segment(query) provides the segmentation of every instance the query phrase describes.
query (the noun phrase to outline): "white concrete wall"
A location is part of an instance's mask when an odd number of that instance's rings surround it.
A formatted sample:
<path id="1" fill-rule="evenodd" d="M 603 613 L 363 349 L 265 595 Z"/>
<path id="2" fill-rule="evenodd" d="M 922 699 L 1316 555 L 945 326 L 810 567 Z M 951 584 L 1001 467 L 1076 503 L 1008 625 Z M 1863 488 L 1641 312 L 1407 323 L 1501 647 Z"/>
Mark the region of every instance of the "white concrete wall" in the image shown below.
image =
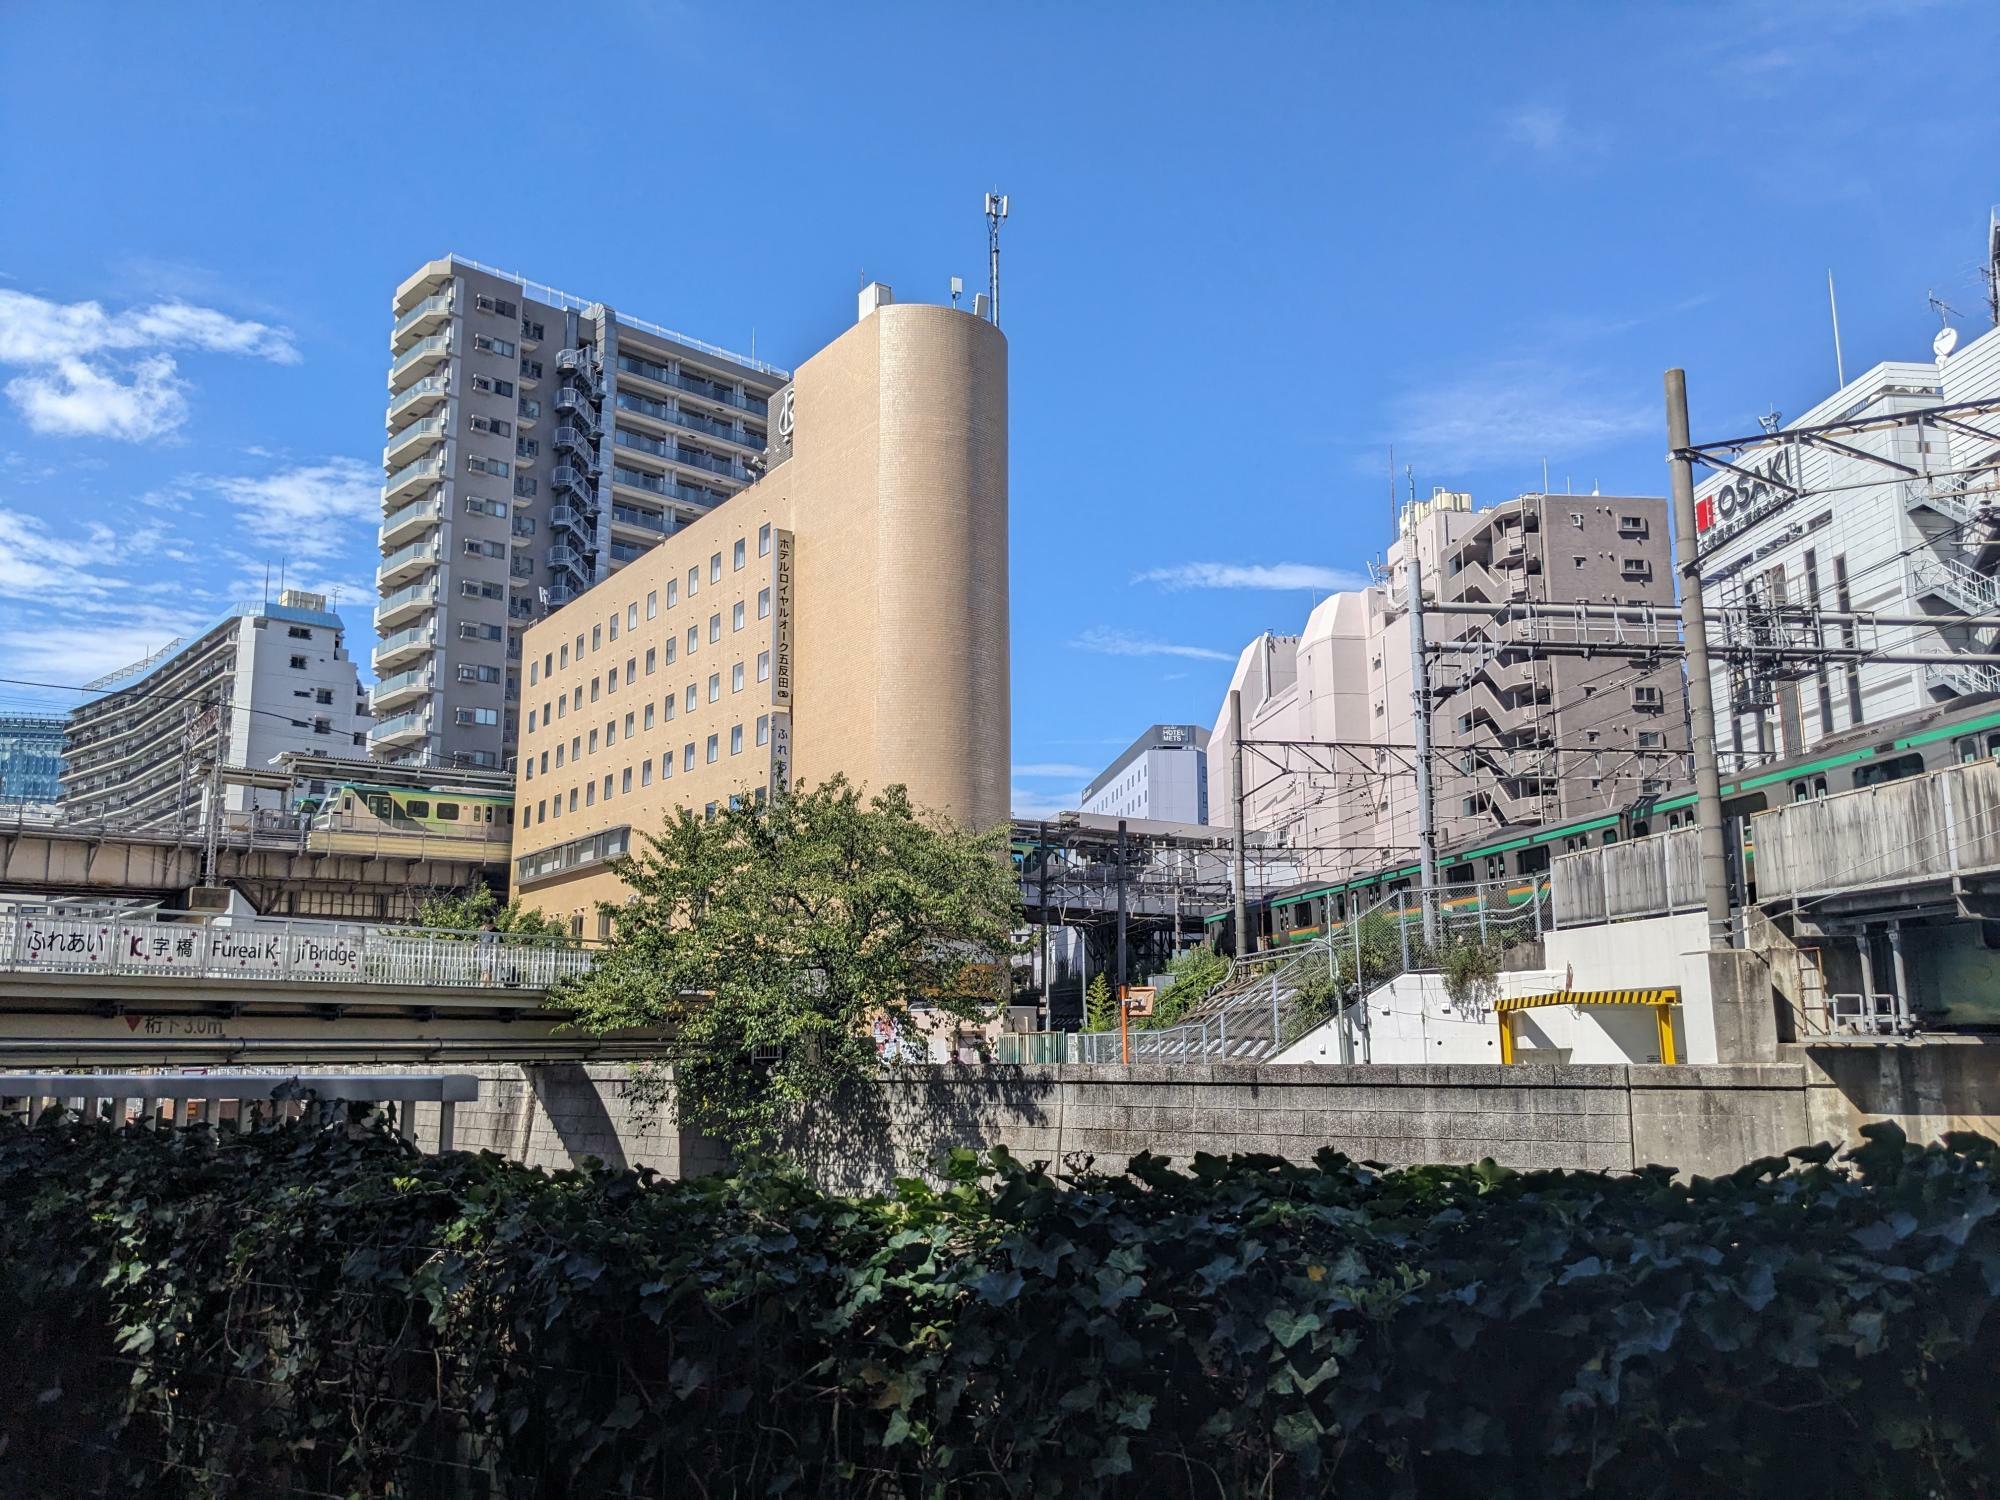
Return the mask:
<path id="1" fill-rule="evenodd" d="M 1568 987 L 1580 990 L 1678 985 L 1682 994 L 1677 1042 L 1685 1062 L 1705 1063 L 1717 1061 L 1717 1044 L 1707 962 L 1708 938 L 1704 913 L 1691 913 L 1551 931 L 1544 938 L 1545 968 L 1559 975 L 1557 988 L 1564 987 L 1561 976 L 1569 977 Z M 1649 1052 L 1652 1017 L 1644 1007 L 1634 1007 L 1645 1024 Z M 1608 1015 L 1609 1007 L 1583 1013 Z M 1623 1060 L 1646 1061 L 1644 1055 Z M 1613 1029 L 1630 1023 L 1612 1022 Z"/>

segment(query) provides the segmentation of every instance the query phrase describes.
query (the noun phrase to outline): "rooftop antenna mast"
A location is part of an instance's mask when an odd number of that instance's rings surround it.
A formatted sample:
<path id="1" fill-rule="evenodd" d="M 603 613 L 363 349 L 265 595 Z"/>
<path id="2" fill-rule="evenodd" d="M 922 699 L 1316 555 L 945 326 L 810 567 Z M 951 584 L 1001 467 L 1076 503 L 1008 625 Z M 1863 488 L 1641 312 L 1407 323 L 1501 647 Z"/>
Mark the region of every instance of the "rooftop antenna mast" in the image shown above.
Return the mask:
<path id="1" fill-rule="evenodd" d="M 1833 272 L 1829 267 L 1827 279 L 1833 338 L 1836 357 L 1837 378 L 1838 384 L 1843 389 L 1845 385 L 1844 362 L 1842 355 Z"/>
<path id="2" fill-rule="evenodd" d="M 984 213 L 987 221 L 989 244 L 989 292 L 990 302 L 989 315 L 994 326 L 999 327 L 998 302 L 1000 246 L 1000 227 L 1008 214 L 1008 199 L 1006 195 L 988 191 L 984 199 Z"/>
<path id="3" fill-rule="evenodd" d="M 2000 326 L 2000 206 L 1990 211 L 1989 225 L 1988 262 L 1985 273 L 1988 289 L 1989 313 L 1994 326 Z"/>

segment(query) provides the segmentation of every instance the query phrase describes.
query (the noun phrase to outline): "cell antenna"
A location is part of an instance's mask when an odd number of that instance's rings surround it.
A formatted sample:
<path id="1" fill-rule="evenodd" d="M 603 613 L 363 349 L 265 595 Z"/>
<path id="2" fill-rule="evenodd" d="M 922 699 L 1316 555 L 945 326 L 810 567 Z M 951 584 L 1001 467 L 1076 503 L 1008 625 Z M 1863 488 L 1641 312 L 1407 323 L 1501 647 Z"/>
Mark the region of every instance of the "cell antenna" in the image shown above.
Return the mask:
<path id="1" fill-rule="evenodd" d="M 1990 210 L 1989 223 L 1988 260 L 1985 276 L 1988 286 L 1989 314 L 1994 325 L 2000 327 L 2000 206 Z"/>
<path id="2" fill-rule="evenodd" d="M 1006 195 L 988 191 L 984 199 L 984 212 L 988 227 L 989 251 L 989 315 L 994 326 L 999 327 L 998 306 L 1000 243 L 1000 227 L 1008 215 L 1008 199 Z"/>

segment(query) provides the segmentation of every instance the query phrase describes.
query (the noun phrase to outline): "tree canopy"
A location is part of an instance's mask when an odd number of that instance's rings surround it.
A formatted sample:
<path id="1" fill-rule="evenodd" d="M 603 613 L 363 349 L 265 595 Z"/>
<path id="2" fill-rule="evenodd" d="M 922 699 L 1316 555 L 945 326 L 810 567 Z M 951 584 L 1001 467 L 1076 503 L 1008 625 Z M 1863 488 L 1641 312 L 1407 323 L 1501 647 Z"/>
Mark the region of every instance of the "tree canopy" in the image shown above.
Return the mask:
<path id="1" fill-rule="evenodd" d="M 613 938 L 588 975 L 570 982 L 554 997 L 582 1029 L 599 1033 L 637 1027 L 662 1028 L 670 1036 L 654 1086 L 673 1092 L 683 1122 L 739 1146 L 772 1147 L 798 1103 L 826 1097 L 878 1065 L 871 1027 L 882 1021 L 906 1036 L 914 1007 L 966 1020 L 987 1016 L 1004 985 L 1019 894 L 1005 852 L 1006 829 L 974 834 L 914 805 L 901 785 L 868 798 L 842 776 L 705 818 L 684 810 L 615 868 L 632 892 L 627 902 L 603 905 L 613 918 Z"/>
<path id="2" fill-rule="evenodd" d="M 480 930 L 490 926 L 499 932 L 529 936 L 567 936 L 567 930 L 559 920 L 532 908 L 524 908 L 518 899 L 502 904 L 492 889 L 482 884 L 475 884 L 462 890 L 434 892 L 419 903 L 417 925 L 438 929 Z"/>

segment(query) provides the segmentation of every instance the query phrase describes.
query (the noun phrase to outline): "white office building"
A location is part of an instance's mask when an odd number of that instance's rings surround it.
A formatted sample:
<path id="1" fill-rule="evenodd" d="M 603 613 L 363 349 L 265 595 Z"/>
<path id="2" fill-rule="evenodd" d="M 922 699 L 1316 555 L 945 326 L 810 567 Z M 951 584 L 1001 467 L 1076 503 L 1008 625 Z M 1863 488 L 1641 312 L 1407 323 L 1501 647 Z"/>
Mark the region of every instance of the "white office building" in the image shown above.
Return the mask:
<path id="1" fill-rule="evenodd" d="M 1934 656 L 1935 662 L 1840 661 L 1799 673 L 1719 662 L 1712 673 L 1720 767 L 1724 774 L 1802 753 L 1851 730 L 2000 690 L 2000 670 L 1952 657 L 1996 651 L 1995 633 L 1958 623 L 1965 615 L 2000 613 L 2000 515 L 1994 506 L 2000 479 L 2000 413 L 1930 423 L 1907 419 L 1814 437 L 1811 429 L 2000 398 L 2000 329 L 1994 329 L 1933 361 L 1879 363 L 1715 473 L 1697 487 L 1697 533 L 1704 599 L 1710 609 L 1805 604 L 1828 611 L 1930 616 L 1936 624 L 1792 626 L 1787 639 L 1869 652 Z M 1711 625 L 1712 640 L 1756 644 L 1757 626 Z"/>
<path id="2" fill-rule="evenodd" d="M 275 604 L 245 605 L 192 642 L 176 641 L 105 685 L 109 691 L 70 713 L 64 734 L 60 805 L 65 816 L 162 828 L 203 826 L 208 788 L 220 781 L 225 812 L 283 808 L 287 794 L 277 786 L 256 788 L 231 772 L 276 772 L 278 755 L 289 750 L 350 757 L 364 752 L 370 720 L 355 664 L 347 652 L 344 625 L 323 596 L 291 589 Z"/>
<path id="3" fill-rule="evenodd" d="M 1211 732 L 1203 726 L 1183 724 L 1157 724 L 1149 728 L 1104 771 L 1087 786 L 1081 798 L 1080 812 L 1110 817 L 1201 824 L 1209 822 L 1207 750 Z"/>

